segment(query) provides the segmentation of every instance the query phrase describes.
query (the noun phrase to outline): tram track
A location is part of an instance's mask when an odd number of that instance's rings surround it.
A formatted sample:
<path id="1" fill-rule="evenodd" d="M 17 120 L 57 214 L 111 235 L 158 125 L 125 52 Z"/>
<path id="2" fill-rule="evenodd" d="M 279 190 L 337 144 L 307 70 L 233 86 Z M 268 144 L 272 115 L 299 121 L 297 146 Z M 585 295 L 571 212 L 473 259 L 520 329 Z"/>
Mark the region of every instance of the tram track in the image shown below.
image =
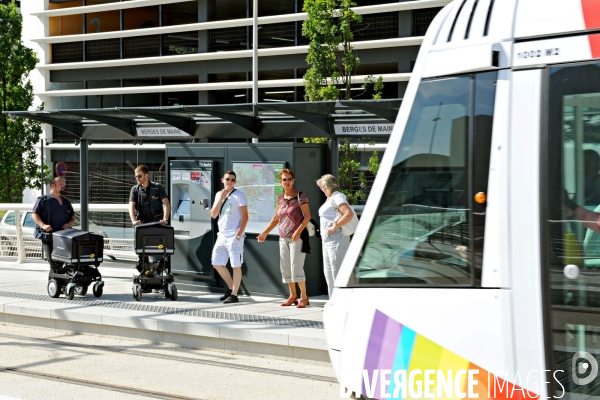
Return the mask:
<path id="1" fill-rule="evenodd" d="M 84 349 L 88 350 L 93 349 L 99 351 L 130 355 L 141 357 L 158 359 L 183 362 L 193 364 L 209 365 L 215 367 L 227 368 L 274 375 L 333 383 L 338 384 L 336 378 L 291 371 L 287 371 L 269 368 L 250 366 L 241 364 L 195 358 L 177 355 L 175 359 L 173 355 L 152 353 L 139 350 L 126 349 L 112 346 L 93 345 L 72 343 L 53 339 L 35 338 L 18 336 L 4 333 L 0 333 L 0 337 L 23 341 L 33 341 L 66 347 Z M 8 369 L 0 367 L 0 371 Z M 171 397 L 183 399 L 187 397 Z"/>
<path id="2" fill-rule="evenodd" d="M 74 378 L 45 373 L 36 372 L 17 368 L 4 367 L 0 366 L 0 373 L 8 373 L 15 374 L 27 377 L 54 381 L 99 389 L 110 390 L 108 391 L 123 393 L 157 399 L 172 400 L 203 400 L 199 398 L 173 395 L 164 393 L 133 388 L 117 385 L 109 384 Z"/>

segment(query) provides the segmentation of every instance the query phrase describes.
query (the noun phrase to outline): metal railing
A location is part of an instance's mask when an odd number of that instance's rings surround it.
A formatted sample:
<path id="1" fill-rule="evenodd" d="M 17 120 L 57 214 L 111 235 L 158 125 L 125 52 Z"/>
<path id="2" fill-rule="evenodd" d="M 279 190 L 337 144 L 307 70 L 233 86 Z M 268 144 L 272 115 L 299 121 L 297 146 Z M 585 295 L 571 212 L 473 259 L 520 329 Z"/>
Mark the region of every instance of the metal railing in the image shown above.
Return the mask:
<path id="1" fill-rule="evenodd" d="M 24 235 L 22 231 L 21 216 L 21 211 L 29 211 L 33 209 L 33 204 L 13 203 L 0 203 L 0 210 L 15 211 L 15 235 L 6 234 L 2 234 L 0 238 L 0 256 L 17 257 L 17 263 L 24 263 L 27 258 L 41 258 L 41 242 L 30 235 Z M 134 246 L 133 239 L 104 238 L 104 255 L 113 258 L 137 260 L 137 257 L 134 251 Z M 89 204 L 88 208 L 90 212 L 128 212 L 128 204 Z M 74 211 L 80 211 L 80 204 L 73 204 Z"/>

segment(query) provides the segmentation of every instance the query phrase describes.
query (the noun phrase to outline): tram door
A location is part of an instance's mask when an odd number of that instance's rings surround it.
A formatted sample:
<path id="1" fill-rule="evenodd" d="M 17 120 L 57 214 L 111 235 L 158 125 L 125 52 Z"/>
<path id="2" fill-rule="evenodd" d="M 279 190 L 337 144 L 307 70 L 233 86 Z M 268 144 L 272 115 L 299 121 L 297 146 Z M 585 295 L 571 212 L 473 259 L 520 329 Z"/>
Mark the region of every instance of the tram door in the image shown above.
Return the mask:
<path id="1" fill-rule="evenodd" d="M 542 186 L 547 185 L 542 200 L 542 226 L 543 270 L 545 274 L 546 330 L 546 348 L 547 368 L 554 371 L 554 396 L 560 396 L 565 391 L 565 399 L 582 399 L 600 395 L 600 381 L 598 365 L 600 358 L 600 63 L 551 67 L 546 70 L 546 94 L 547 120 L 542 139 Z"/>

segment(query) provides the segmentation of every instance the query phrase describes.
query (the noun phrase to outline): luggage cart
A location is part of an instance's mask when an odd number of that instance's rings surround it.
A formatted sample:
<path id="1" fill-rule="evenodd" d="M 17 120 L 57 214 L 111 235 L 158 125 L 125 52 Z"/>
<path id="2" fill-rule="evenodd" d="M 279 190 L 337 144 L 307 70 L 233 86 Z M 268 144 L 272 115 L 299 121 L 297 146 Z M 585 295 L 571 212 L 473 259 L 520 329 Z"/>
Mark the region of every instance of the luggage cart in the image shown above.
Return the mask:
<path id="1" fill-rule="evenodd" d="M 52 232 L 52 252 L 49 256 L 50 271 L 48 279 L 47 290 L 50 297 L 57 298 L 63 291 L 68 299 L 72 300 L 75 294 L 86 295 L 89 286 L 93 283 L 93 296 L 102 297 L 104 282 L 98 268 L 103 259 L 104 238 L 99 235 L 84 231 L 73 229 Z"/>
<path id="2" fill-rule="evenodd" d="M 171 270 L 171 255 L 174 254 L 174 229 L 172 226 L 162 225 L 159 221 L 135 226 L 135 251 L 141 259 L 138 265 L 139 275 L 134 276 L 132 290 L 133 296 L 137 301 L 141 301 L 143 291 L 153 289 L 163 289 L 165 298 L 169 298 L 174 301 L 178 299 L 178 293 Z M 147 262 L 145 258 L 149 256 L 161 257 L 159 261 Z"/>

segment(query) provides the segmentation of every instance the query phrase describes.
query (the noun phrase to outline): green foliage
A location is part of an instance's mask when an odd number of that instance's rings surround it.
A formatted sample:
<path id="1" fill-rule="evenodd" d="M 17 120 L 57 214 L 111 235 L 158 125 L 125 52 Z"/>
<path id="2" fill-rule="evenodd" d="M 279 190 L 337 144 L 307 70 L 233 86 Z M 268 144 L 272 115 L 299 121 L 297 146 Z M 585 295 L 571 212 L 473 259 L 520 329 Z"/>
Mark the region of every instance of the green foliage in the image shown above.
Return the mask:
<path id="1" fill-rule="evenodd" d="M 339 159 L 338 180 L 340 187 L 340 191 L 346 195 L 349 204 L 359 204 L 359 201 L 366 199 L 366 195 L 364 191 L 366 188 L 366 179 L 364 175 L 364 172 L 360 171 L 360 162 L 356 161 L 357 155 L 357 145 L 351 143 L 349 138 L 345 138 L 341 142 L 339 150 Z M 353 184 L 353 178 L 357 172 L 358 174 L 358 187 L 356 190 Z"/>
<path id="2" fill-rule="evenodd" d="M 365 78 L 363 85 L 361 86 L 365 91 L 368 89 L 369 85 L 373 85 L 373 89 L 374 91 L 373 96 L 372 94 L 373 99 L 382 99 L 383 94 L 382 93 L 384 87 L 383 80 L 382 76 L 380 76 L 376 79 L 371 75 L 370 75 Z"/>
<path id="3" fill-rule="evenodd" d="M 308 55 L 306 61 L 311 66 L 304 76 L 305 100 L 311 101 L 352 100 L 352 79 L 360 62 L 351 43 L 354 39 L 353 25 L 362 22 L 362 17 L 351 9 L 357 5 L 353 0 L 305 0 L 303 10 L 309 14 L 302 27 L 302 34 L 310 40 Z M 351 144 L 350 138 L 341 141 L 339 152 L 338 180 L 340 184 L 340 189 L 346 196 L 350 204 L 356 204 L 365 199 L 366 180 L 364 172 L 359 170 L 361 166 L 357 158 L 357 144 Z M 377 80 L 370 74 L 361 86 L 365 91 L 372 85 L 374 90 L 373 99 L 381 99 L 384 85 L 381 75 Z M 379 167 L 379 155 L 375 151 L 369 160 L 369 170 L 375 174 Z M 327 143 L 327 138 L 304 138 L 305 143 Z M 358 188 L 354 185 L 352 179 L 358 174 Z"/>
<path id="4" fill-rule="evenodd" d="M 27 76 L 39 61 L 34 52 L 23 44 L 21 39 L 22 27 L 22 18 L 13 1 L 6 6 L 0 4 L 0 72 L 0 175 L 4 181 L 0 188 L 0 202 L 14 202 L 20 199 L 25 188 L 41 188 L 41 181 L 34 147 L 39 141 L 42 130 L 40 124 L 33 121 L 19 118 L 14 121 L 1 112 L 8 111 L 28 110 L 32 106 L 34 98 L 33 87 Z"/>
<path id="5" fill-rule="evenodd" d="M 305 138 L 302 140 L 306 143 L 315 143 L 324 144 L 328 142 L 330 140 L 327 138 Z"/>
<path id="6" fill-rule="evenodd" d="M 306 61 L 311 67 L 304 76 L 305 88 L 305 99 L 311 101 L 337 100 L 342 97 L 347 100 L 351 99 L 351 91 L 352 77 L 355 73 L 360 61 L 351 45 L 354 38 L 353 25 L 362 21 L 362 17 L 354 12 L 351 8 L 357 6 L 353 0 L 306 0 L 303 9 L 308 14 L 308 18 L 303 22 L 302 34 L 310 40 L 308 55 Z"/>
<path id="7" fill-rule="evenodd" d="M 368 165 L 368 169 L 373 175 L 377 175 L 380 166 L 379 153 L 378 151 L 374 151 L 370 157 L 369 156 Z"/>

